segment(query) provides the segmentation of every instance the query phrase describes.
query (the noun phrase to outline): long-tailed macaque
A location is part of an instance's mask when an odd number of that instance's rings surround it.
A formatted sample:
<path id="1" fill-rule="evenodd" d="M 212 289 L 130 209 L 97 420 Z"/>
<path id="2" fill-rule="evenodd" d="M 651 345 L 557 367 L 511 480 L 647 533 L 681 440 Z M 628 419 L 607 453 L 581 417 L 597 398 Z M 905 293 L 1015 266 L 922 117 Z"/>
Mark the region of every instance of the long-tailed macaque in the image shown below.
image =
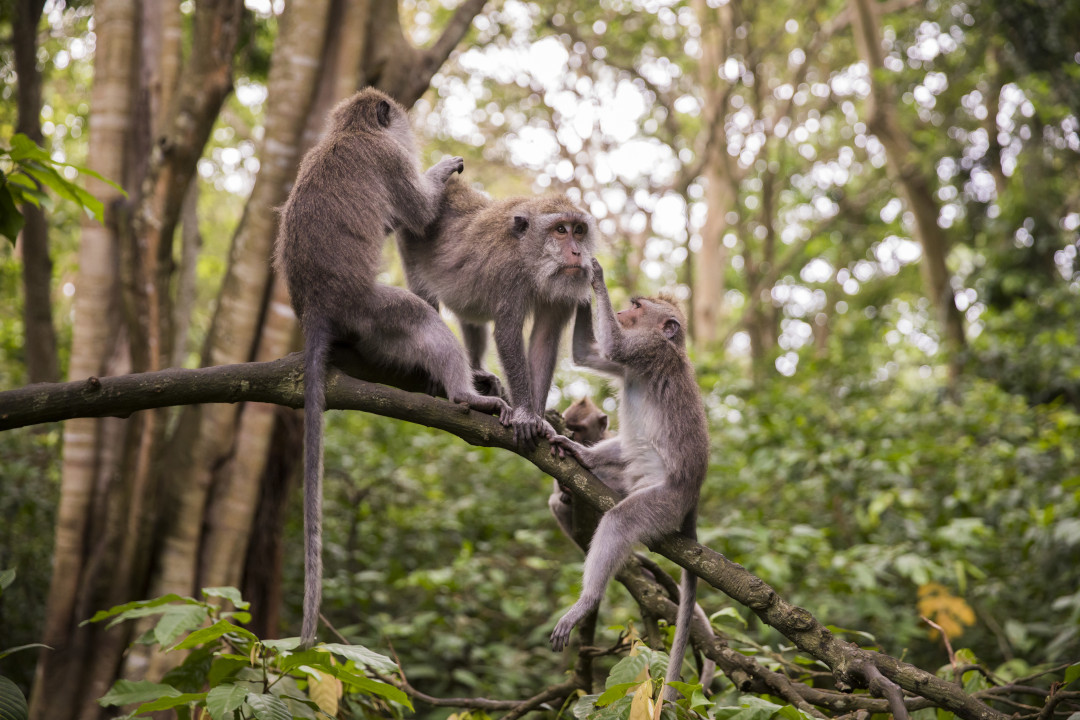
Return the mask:
<path id="1" fill-rule="evenodd" d="M 685 348 L 685 318 L 676 304 L 668 298 L 634 298 L 629 309 L 614 314 L 599 264 L 593 259 L 592 285 L 597 299 L 597 342 L 577 361 L 622 379 L 619 412 L 619 434 L 590 448 L 561 435 L 552 438 L 553 452 L 570 453 L 586 468 L 599 470 L 598 475 L 624 498 L 603 516 L 587 552 L 581 596 L 558 622 L 550 637 L 553 650 L 565 647 L 573 627 L 600 602 L 608 582 L 628 556 L 635 542 L 650 542 L 676 531 L 695 539 L 698 495 L 708 467 L 709 442 L 704 405 Z M 678 679 L 696 603 L 697 576 L 684 569 L 680 589 L 680 599 L 667 682 Z"/>
<path id="2" fill-rule="evenodd" d="M 447 178 L 463 169 L 462 157 L 446 158 L 421 175 L 408 115 L 401 106 L 384 93 L 368 88 L 339 104 L 333 111 L 329 133 L 303 158 L 295 184 L 282 210 L 274 266 L 284 276 L 304 333 L 305 465 L 305 589 L 302 640 L 306 646 L 314 642 L 321 596 L 321 481 L 325 366 L 332 341 L 351 341 L 367 359 L 405 369 L 419 368 L 442 385 L 450 401 L 461 402 L 485 413 L 498 412 L 505 425 L 509 422 L 509 406 L 499 398 L 479 396 L 473 389 L 472 375 L 464 349 L 431 305 L 409 291 L 376 283 L 385 235 L 401 226 L 419 234 L 437 217 Z"/>
<path id="3" fill-rule="evenodd" d="M 556 362 L 561 332 L 582 300 L 588 299 L 591 260 L 597 235 L 594 218 L 574 206 L 567 198 L 557 196 L 521 197 L 495 201 L 456 178 L 447 184 L 437 220 L 424 230 L 402 226 L 397 235 L 409 288 L 436 307 L 441 303 L 459 316 L 472 367 L 479 370 L 487 342 L 486 322 L 494 320 L 495 345 L 510 390 L 515 441 L 531 449 L 540 436 L 554 436 L 554 429 L 542 418 Z M 533 323 L 527 352 L 522 327 L 531 315 Z"/>

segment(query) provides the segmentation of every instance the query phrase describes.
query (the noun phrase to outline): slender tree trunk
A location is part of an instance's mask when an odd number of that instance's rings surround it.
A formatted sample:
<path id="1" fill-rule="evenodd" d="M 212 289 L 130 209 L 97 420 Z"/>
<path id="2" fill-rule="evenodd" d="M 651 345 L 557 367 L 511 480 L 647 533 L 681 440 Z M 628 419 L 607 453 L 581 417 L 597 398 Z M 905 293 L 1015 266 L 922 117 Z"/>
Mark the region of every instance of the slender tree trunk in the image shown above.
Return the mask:
<path id="1" fill-rule="evenodd" d="M 881 82 L 877 72 L 884 66 L 877 18 L 871 0 L 850 0 L 856 44 L 859 53 L 870 69 L 871 91 L 868 101 L 868 127 L 879 139 L 885 148 L 889 170 L 915 219 L 914 235 L 921 245 L 923 255 L 921 269 L 926 292 L 936 308 L 951 380 L 955 381 L 960 374 L 966 343 L 962 315 L 956 306 L 946 262 L 950 244 L 945 232 L 937 223 L 940 209 L 933 195 L 930 179 L 919 168 L 911 141 L 901 128 L 896 110 L 897 105 L 890 88 Z"/>
<path id="2" fill-rule="evenodd" d="M 77 419 L 65 423 L 61 490 L 52 575 L 42 642 L 54 649 L 41 652 L 30 701 L 31 719 L 58 720 L 74 717 L 84 701 L 82 673 L 96 629 L 77 627 L 106 578 L 86 574 L 87 563 L 97 549 L 92 521 L 117 467 L 117 449 L 122 446 L 124 421 L 109 419 Z M 133 71 L 138 22 L 135 0 L 99 0 L 95 10 L 97 45 L 89 127 L 93 140 L 89 145 L 87 165 L 105 177 L 124 182 L 127 136 L 131 129 Z M 69 377 L 77 379 L 127 370 L 118 319 L 117 252 L 109 227 L 84 218 L 74 308 L 73 335 Z M 120 197 L 105 183 L 87 178 L 87 190 L 105 202 L 109 221 L 115 218 L 113 207 Z"/>
<path id="3" fill-rule="evenodd" d="M 54 382 L 60 380 L 56 334 L 52 319 L 51 280 L 52 264 L 49 253 L 48 230 L 44 211 L 30 203 L 21 208 L 25 221 L 20 240 L 23 268 L 25 358 L 29 383 Z M 13 31 L 14 60 L 18 81 L 18 114 L 16 130 L 40 145 L 43 140 L 40 122 L 42 103 L 42 79 L 37 67 L 37 32 L 45 0 L 17 0 L 14 10 Z"/>
<path id="4" fill-rule="evenodd" d="M 725 274 L 729 260 L 729 249 L 723 245 L 723 237 L 728 227 L 727 214 L 734 209 L 737 191 L 723 143 L 724 133 L 723 126 L 728 95 L 721 87 L 717 72 L 725 60 L 730 36 L 732 16 L 730 7 L 711 9 L 704 0 L 694 0 L 693 6 L 701 25 L 702 56 L 698 66 L 698 78 L 704 94 L 703 129 L 711 139 L 705 150 L 706 156 L 702 174 L 705 184 L 706 219 L 701 232 L 701 247 L 695 259 L 692 292 L 692 329 L 695 343 L 702 348 L 713 346 L 718 340 L 725 288 Z"/>

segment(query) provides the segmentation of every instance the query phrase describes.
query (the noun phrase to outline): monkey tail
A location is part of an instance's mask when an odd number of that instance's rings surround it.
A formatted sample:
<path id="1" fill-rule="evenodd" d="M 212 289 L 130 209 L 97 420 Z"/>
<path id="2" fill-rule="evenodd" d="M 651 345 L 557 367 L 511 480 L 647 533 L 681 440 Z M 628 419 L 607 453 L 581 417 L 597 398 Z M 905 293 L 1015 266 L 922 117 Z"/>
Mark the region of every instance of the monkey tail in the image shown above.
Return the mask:
<path id="1" fill-rule="evenodd" d="M 666 685 L 679 680 L 681 668 L 688 644 L 691 627 L 696 610 L 697 575 L 684 568 L 679 585 L 680 597 L 676 620 L 676 630 L 669 659 L 669 664 L 665 680 Z M 696 541 L 696 513 L 690 512 L 684 520 L 682 533 Z M 670 687 L 665 687 L 664 700 L 673 701 L 676 697 L 676 691 Z"/>
<path id="2" fill-rule="evenodd" d="M 305 431 L 304 502 L 305 556 L 305 583 L 301 640 L 303 648 L 314 644 L 321 601 L 322 563 L 321 556 L 322 514 L 323 436 L 323 413 L 325 405 L 325 383 L 326 365 L 330 342 L 329 328 L 316 321 L 304 327 L 305 340 L 304 361 L 304 425 Z"/>

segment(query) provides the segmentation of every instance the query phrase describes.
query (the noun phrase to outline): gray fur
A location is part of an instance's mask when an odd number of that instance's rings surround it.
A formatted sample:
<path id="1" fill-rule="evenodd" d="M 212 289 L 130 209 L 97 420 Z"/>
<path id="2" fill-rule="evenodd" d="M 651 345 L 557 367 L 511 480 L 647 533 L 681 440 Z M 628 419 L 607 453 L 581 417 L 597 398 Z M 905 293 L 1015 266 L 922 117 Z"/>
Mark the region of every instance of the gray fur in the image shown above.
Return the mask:
<path id="1" fill-rule="evenodd" d="M 647 543 L 677 531 L 695 539 L 698 496 L 708 467 L 709 441 L 704 405 L 685 348 L 685 319 L 676 305 L 664 298 L 634 298 L 631 308 L 615 316 L 599 265 L 594 259 L 592 283 L 597 299 L 597 342 L 591 342 L 591 316 L 580 331 L 575 327 L 574 361 L 622 378 L 619 412 L 620 435 L 589 448 L 561 435 L 552 439 L 553 451 L 572 453 L 586 468 L 601 470 L 603 480 L 624 498 L 601 518 L 586 557 L 581 597 L 558 622 L 550 637 L 553 650 L 564 648 L 573 627 L 600 603 L 606 586 L 639 541 Z M 697 577 L 683 569 L 676 629 L 666 681 L 678 680 L 696 604 Z M 665 696 L 671 700 L 675 691 L 669 690 Z"/>
<path id="2" fill-rule="evenodd" d="M 487 340 L 486 323 L 494 321 L 495 345 L 504 371 L 513 407 L 512 421 L 517 442 L 532 448 L 538 437 L 554 435 L 554 430 L 542 419 L 557 357 L 560 334 L 580 301 L 589 299 L 590 264 L 597 235 L 595 221 L 564 197 L 547 196 L 494 201 L 456 178 L 448 182 L 437 220 L 423 232 L 403 226 L 396 235 L 410 289 L 436 306 L 441 302 L 461 319 L 472 366 L 479 371 Z M 527 351 L 522 326 L 531 315 L 533 324 Z M 570 236 L 558 233 L 559 227 L 570 230 Z"/>
<path id="3" fill-rule="evenodd" d="M 331 130 L 302 160 L 296 182 L 282 211 L 275 255 L 276 271 L 283 273 L 305 336 L 305 591 L 302 642 L 309 647 L 314 641 L 321 595 L 321 485 L 325 363 L 330 342 L 344 340 L 356 343 L 358 351 L 372 361 L 406 369 L 420 368 L 443 388 L 451 402 L 463 402 L 482 412 L 498 412 L 504 424 L 509 422 L 509 407 L 501 399 L 476 395 L 465 351 L 434 308 L 412 293 L 375 282 L 387 233 L 401 226 L 420 233 L 436 218 L 447 179 L 464 168 L 461 157 L 447 158 L 421 174 L 407 112 L 387 95 L 369 87 L 338 105 L 332 113 Z"/>

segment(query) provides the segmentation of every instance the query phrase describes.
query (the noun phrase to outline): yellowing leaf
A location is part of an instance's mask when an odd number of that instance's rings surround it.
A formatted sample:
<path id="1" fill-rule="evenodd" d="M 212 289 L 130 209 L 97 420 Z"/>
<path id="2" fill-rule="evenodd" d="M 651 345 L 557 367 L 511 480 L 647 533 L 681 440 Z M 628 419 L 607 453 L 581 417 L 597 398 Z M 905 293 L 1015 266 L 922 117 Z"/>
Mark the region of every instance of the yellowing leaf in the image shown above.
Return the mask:
<path id="1" fill-rule="evenodd" d="M 325 674 L 320 680 L 314 676 L 309 676 L 309 686 L 308 693 L 310 697 L 319 707 L 323 711 L 332 717 L 336 717 L 338 710 L 338 701 L 343 693 L 342 683 L 338 678 Z"/>
<path id="2" fill-rule="evenodd" d="M 652 689 L 652 684 L 651 680 L 647 680 L 637 687 L 632 701 L 629 716 L 629 720 L 653 720 L 654 713 L 656 709 L 651 697 Z"/>
<path id="3" fill-rule="evenodd" d="M 950 639 L 961 637 L 965 627 L 975 625 L 975 613 L 963 598 L 952 595 L 947 588 L 938 583 L 931 582 L 920 586 L 918 590 L 919 599 L 917 604 L 918 612 L 938 625 Z M 936 629 L 930 628 L 930 638 L 935 639 L 939 633 Z"/>

